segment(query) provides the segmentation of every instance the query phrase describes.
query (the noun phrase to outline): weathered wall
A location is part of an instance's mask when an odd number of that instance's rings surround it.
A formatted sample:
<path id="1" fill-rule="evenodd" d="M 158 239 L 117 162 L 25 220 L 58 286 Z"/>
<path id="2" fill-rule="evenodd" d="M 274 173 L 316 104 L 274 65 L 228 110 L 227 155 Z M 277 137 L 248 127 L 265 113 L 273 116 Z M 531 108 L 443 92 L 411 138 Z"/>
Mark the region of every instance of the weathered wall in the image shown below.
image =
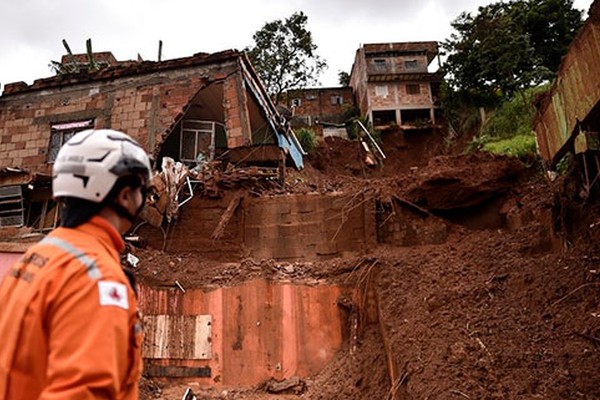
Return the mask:
<path id="1" fill-rule="evenodd" d="M 600 11 L 600 2 L 594 2 L 588 21 L 580 30 L 569 48 L 568 52 L 563 58 L 555 81 L 550 92 L 544 99 L 533 122 L 540 154 L 546 161 L 555 163 L 561 160 L 564 145 L 573 146 L 569 141 L 576 128 L 578 121 L 584 121 L 583 129 L 597 132 L 599 127 L 597 120 L 591 121 L 586 121 L 586 117 L 600 101 L 600 82 L 597 78 L 600 73 Z M 586 136 L 581 134 L 575 146 L 577 151 L 585 151 L 588 147 Z"/>
<path id="2" fill-rule="evenodd" d="M 354 106 L 354 99 L 351 87 L 337 87 L 333 88 L 307 89 L 295 91 L 291 93 L 288 99 L 288 107 L 292 108 L 292 99 L 300 99 L 300 106 L 294 107 L 292 123 L 300 122 L 298 125 L 314 125 L 316 121 L 334 123 L 341 123 L 345 122 L 343 117 L 346 112 Z M 341 104 L 332 101 L 332 97 L 337 97 L 341 98 Z"/>
<path id="3" fill-rule="evenodd" d="M 182 207 L 178 219 L 168 229 L 166 250 L 170 252 L 187 251 L 199 252 L 215 259 L 237 261 L 242 253 L 258 259 L 299 260 L 315 260 L 362 252 L 376 243 L 375 211 L 374 200 L 368 197 L 341 195 L 321 195 L 317 194 L 264 197 L 245 197 L 227 225 L 222 238 L 215 242 L 211 237 L 235 194 L 229 193 L 223 199 L 213 200 L 196 197 Z M 163 248 L 163 233 L 158 229 L 145 225 L 136 232 L 146 239 L 153 248 Z"/>
<path id="4" fill-rule="evenodd" d="M 52 124 L 93 119 L 95 128 L 109 128 L 123 130 L 138 140 L 151 153 L 164 135 L 184 111 L 187 104 L 205 84 L 207 79 L 225 79 L 232 88 L 225 95 L 237 96 L 238 75 L 228 75 L 235 71 L 236 62 L 223 63 L 217 68 L 204 65 L 185 68 L 162 70 L 157 72 L 96 80 L 74 79 L 75 84 L 65 80 L 59 87 L 52 79 L 47 85 L 45 89 L 42 82 L 39 90 L 19 92 L 18 87 L 7 85 L 4 96 L 0 97 L 0 167 L 15 167 L 26 166 L 30 171 L 50 173 L 51 169 L 47 156 L 50 140 L 50 128 Z M 239 145 L 242 129 L 238 110 L 233 105 L 227 110 L 238 118 L 227 126 L 235 133 L 232 142 Z M 238 104 L 231 98 L 226 98 L 228 104 Z"/>
<path id="5" fill-rule="evenodd" d="M 370 99 L 371 108 L 375 110 L 405 108 L 432 108 L 432 101 L 430 85 L 428 82 L 409 82 L 408 84 L 420 84 L 420 94 L 408 94 L 406 88 L 407 82 L 400 83 L 396 82 L 379 82 L 368 84 L 368 95 Z M 386 86 L 388 94 L 384 96 L 377 95 L 376 86 Z"/>
<path id="6" fill-rule="evenodd" d="M 336 195 L 309 195 L 282 196 L 257 198 L 248 203 L 245 210 L 244 241 L 252 256 L 256 258 L 295 259 L 315 259 L 336 257 L 348 253 L 362 252 L 376 241 L 373 198 L 366 198 L 362 196 Z"/>
<path id="7" fill-rule="evenodd" d="M 233 215 L 226 227 L 221 238 L 217 241 L 212 240 L 212 235 L 217 227 L 231 200 L 236 194 L 228 192 L 223 199 L 208 199 L 196 196 L 180 208 L 178 218 L 169 225 L 165 250 L 169 252 L 183 252 L 192 251 L 202 253 L 213 259 L 228 261 L 239 260 L 243 248 L 242 237 L 243 227 L 243 203 Z M 135 232 L 143 237 L 151 247 L 162 249 L 165 244 L 163 231 L 145 224 Z"/>
<path id="8" fill-rule="evenodd" d="M 270 378 L 283 379 L 295 376 L 306 377 L 316 373 L 331 361 L 341 347 L 343 330 L 348 329 L 342 312 L 336 302 L 341 294 L 353 297 L 353 291 L 334 286 L 318 286 L 314 287 L 258 281 L 252 281 L 239 286 L 218 289 L 206 292 L 202 290 L 189 290 L 184 293 L 177 289 L 156 289 L 142 286 L 139 297 L 142 313 L 147 316 L 165 315 L 178 316 L 210 315 L 212 332 L 210 342 L 212 346 L 210 359 L 203 360 L 158 358 L 145 360 L 146 370 L 156 370 L 156 366 L 177 366 L 191 368 L 210 368 L 209 377 L 186 378 L 186 382 L 193 380 L 207 386 L 256 385 Z M 196 344 L 183 337 L 173 337 L 163 345 L 172 349 L 193 348 Z M 154 324 L 155 331 L 146 333 L 148 339 L 143 345 L 155 347 L 160 337 L 164 335 Z"/>
<path id="9" fill-rule="evenodd" d="M 413 210 L 397 202 L 384 205 L 382 203 L 378 208 L 377 220 L 378 232 L 378 242 L 400 246 L 413 246 L 429 244 L 440 244 L 446 241 L 448 234 L 448 228 L 446 223 L 441 219 L 433 216 L 425 215 L 421 212 Z"/>

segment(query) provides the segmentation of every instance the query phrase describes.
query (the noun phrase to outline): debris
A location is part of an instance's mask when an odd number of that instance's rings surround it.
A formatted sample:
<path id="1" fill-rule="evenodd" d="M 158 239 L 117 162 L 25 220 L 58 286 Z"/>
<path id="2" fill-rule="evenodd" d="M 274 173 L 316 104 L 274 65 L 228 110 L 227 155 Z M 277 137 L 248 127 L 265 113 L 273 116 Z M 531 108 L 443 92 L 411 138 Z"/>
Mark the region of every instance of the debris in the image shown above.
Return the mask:
<path id="1" fill-rule="evenodd" d="M 176 280 L 175 283 L 178 288 L 184 293 L 186 292 L 184 288 L 179 282 L 179 281 Z"/>
<path id="2" fill-rule="evenodd" d="M 270 393 L 291 392 L 295 394 L 301 394 L 305 389 L 305 384 L 297 375 L 288 379 L 281 381 L 277 381 L 273 379 L 267 382 L 266 387 L 266 391 Z"/>
<path id="3" fill-rule="evenodd" d="M 197 400 L 197 398 L 191 389 L 192 388 L 187 388 L 181 400 Z"/>
<path id="4" fill-rule="evenodd" d="M 211 237 L 213 240 L 217 240 L 221 238 L 225 231 L 225 229 L 235 212 L 241 203 L 243 197 L 238 194 L 231 200 L 226 210 L 222 216 L 220 220 Z"/>
<path id="5" fill-rule="evenodd" d="M 126 260 L 133 268 L 137 267 L 138 263 L 139 263 L 140 259 L 131 253 L 128 253 L 126 256 Z"/>

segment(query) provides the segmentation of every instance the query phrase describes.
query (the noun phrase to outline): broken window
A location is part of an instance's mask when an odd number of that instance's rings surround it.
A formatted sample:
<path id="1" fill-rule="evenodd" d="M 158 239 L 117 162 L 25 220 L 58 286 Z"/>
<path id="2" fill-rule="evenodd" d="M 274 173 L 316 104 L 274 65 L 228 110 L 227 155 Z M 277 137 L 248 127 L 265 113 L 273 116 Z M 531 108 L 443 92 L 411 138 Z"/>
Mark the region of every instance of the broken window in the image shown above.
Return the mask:
<path id="1" fill-rule="evenodd" d="M 376 96 L 383 97 L 387 96 L 388 94 L 388 86 L 386 85 L 378 85 L 376 86 L 375 87 L 375 92 Z"/>
<path id="2" fill-rule="evenodd" d="M 406 90 L 407 94 L 411 95 L 415 95 L 420 94 L 420 84 L 407 84 L 406 86 Z"/>
<path id="3" fill-rule="evenodd" d="M 214 158 L 215 144 L 215 134 L 218 123 L 214 121 L 190 120 L 183 120 L 181 124 L 180 156 L 180 160 L 184 162 L 190 162 L 209 161 Z"/>
<path id="4" fill-rule="evenodd" d="M 404 64 L 406 69 L 417 69 L 418 67 L 418 61 L 416 60 L 405 60 Z"/>
<path id="5" fill-rule="evenodd" d="M 59 209 L 58 205 L 52 198 L 50 182 L 41 184 L 29 184 L 25 192 L 26 207 L 25 225 L 32 228 L 37 231 L 42 232 L 50 231 L 58 226 L 59 218 Z"/>
<path id="6" fill-rule="evenodd" d="M 93 120 L 87 120 L 83 121 L 78 121 L 56 124 L 51 125 L 51 132 L 48 156 L 48 162 L 51 163 L 55 161 L 59 150 L 65 142 L 69 140 L 75 133 L 88 129 L 93 128 Z"/>
<path id="7" fill-rule="evenodd" d="M 339 105 L 343 104 L 343 100 L 342 96 L 338 95 L 333 95 L 335 96 L 331 96 L 331 104 L 334 105 Z"/>

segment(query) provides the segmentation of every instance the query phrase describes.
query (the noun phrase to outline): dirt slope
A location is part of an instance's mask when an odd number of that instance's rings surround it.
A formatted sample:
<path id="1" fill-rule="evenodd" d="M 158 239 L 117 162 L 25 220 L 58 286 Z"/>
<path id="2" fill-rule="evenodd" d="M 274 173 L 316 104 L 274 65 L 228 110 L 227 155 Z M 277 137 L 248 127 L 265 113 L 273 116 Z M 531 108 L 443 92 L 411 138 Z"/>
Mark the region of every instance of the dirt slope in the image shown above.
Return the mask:
<path id="1" fill-rule="evenodd" d="M 600 213 L 592 200 L 583 205 L 571 196 L 558 196 L 558 185 L 552 188 L 541 175 L 539 168 L 528 168 L 512 160 L 484 155 L 443 156 L 415 165 L 415 159 L 394 158 L 383 169 L 372 171 L 361 166 L 359 150 L 354 149 L 354 144 L 332 140 L 303 172 L 287 177 L 289 191 L 371 190 L 381 198 L 399 197 L 450 222 L 449 238 L 443 244 L 406 247 L 381 246 L 359 258 L 329 260 L 322 263 L 296 263 L 293 276 L 285 276 L 277 262 L 245 260 L 227 265 L 196 260 L 193 254 L 168 255 L 154 250 L 143 250 L 161 264 L 173 263 L 168 277 L 141 267 L 138 277 L 149 284 L 166 279 L 178 279 L 188 285 L 230 285 L 256 276 L 291 279 L 301 282 L 342 281 L 362 285 L 369 281 L 381 322 L 362 325 L 358 339 L 348 341 L 336 359 L 318 375 L 307 380 L 304 394 L 269 395 L 260 387 L 243 391 L 202 391 L 199 398 L 265 399 L 385 399 L 393 396 L 397 399 L 600 399 L 600 255 L 598 247 Z M 180 398 L 185 387 L 162 383 L 161 395 L 146 381 L 142 382 L 143 398 Z M 495 224 L 469 224 L 469 220 L 494 218 Z M 189 270 L 204 271 L 190 281 Z M 390 382 L 390 366 L 395 382 Z"/>

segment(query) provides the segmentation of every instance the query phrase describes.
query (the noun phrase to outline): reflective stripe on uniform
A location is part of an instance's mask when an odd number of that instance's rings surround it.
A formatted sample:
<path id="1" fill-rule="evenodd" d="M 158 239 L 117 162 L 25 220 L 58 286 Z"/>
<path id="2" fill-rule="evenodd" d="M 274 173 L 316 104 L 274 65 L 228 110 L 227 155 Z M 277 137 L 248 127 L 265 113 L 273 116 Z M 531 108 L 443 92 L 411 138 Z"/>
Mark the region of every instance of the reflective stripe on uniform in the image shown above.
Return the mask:
<path id="1" fill-rule="evenodd" d="M 41 242 L 41 243 L 55 246 L 61 249 L 70 254 L 80 261 L 81 263 L 85 265 L 88 276 L 91 279 L 97 280 L 102 278 L 102 274 L 94 260 L 90 258 L 84 253 L 75 247 L 70 243 L 62 239 L 55 237 L 45 237 Z"/>

